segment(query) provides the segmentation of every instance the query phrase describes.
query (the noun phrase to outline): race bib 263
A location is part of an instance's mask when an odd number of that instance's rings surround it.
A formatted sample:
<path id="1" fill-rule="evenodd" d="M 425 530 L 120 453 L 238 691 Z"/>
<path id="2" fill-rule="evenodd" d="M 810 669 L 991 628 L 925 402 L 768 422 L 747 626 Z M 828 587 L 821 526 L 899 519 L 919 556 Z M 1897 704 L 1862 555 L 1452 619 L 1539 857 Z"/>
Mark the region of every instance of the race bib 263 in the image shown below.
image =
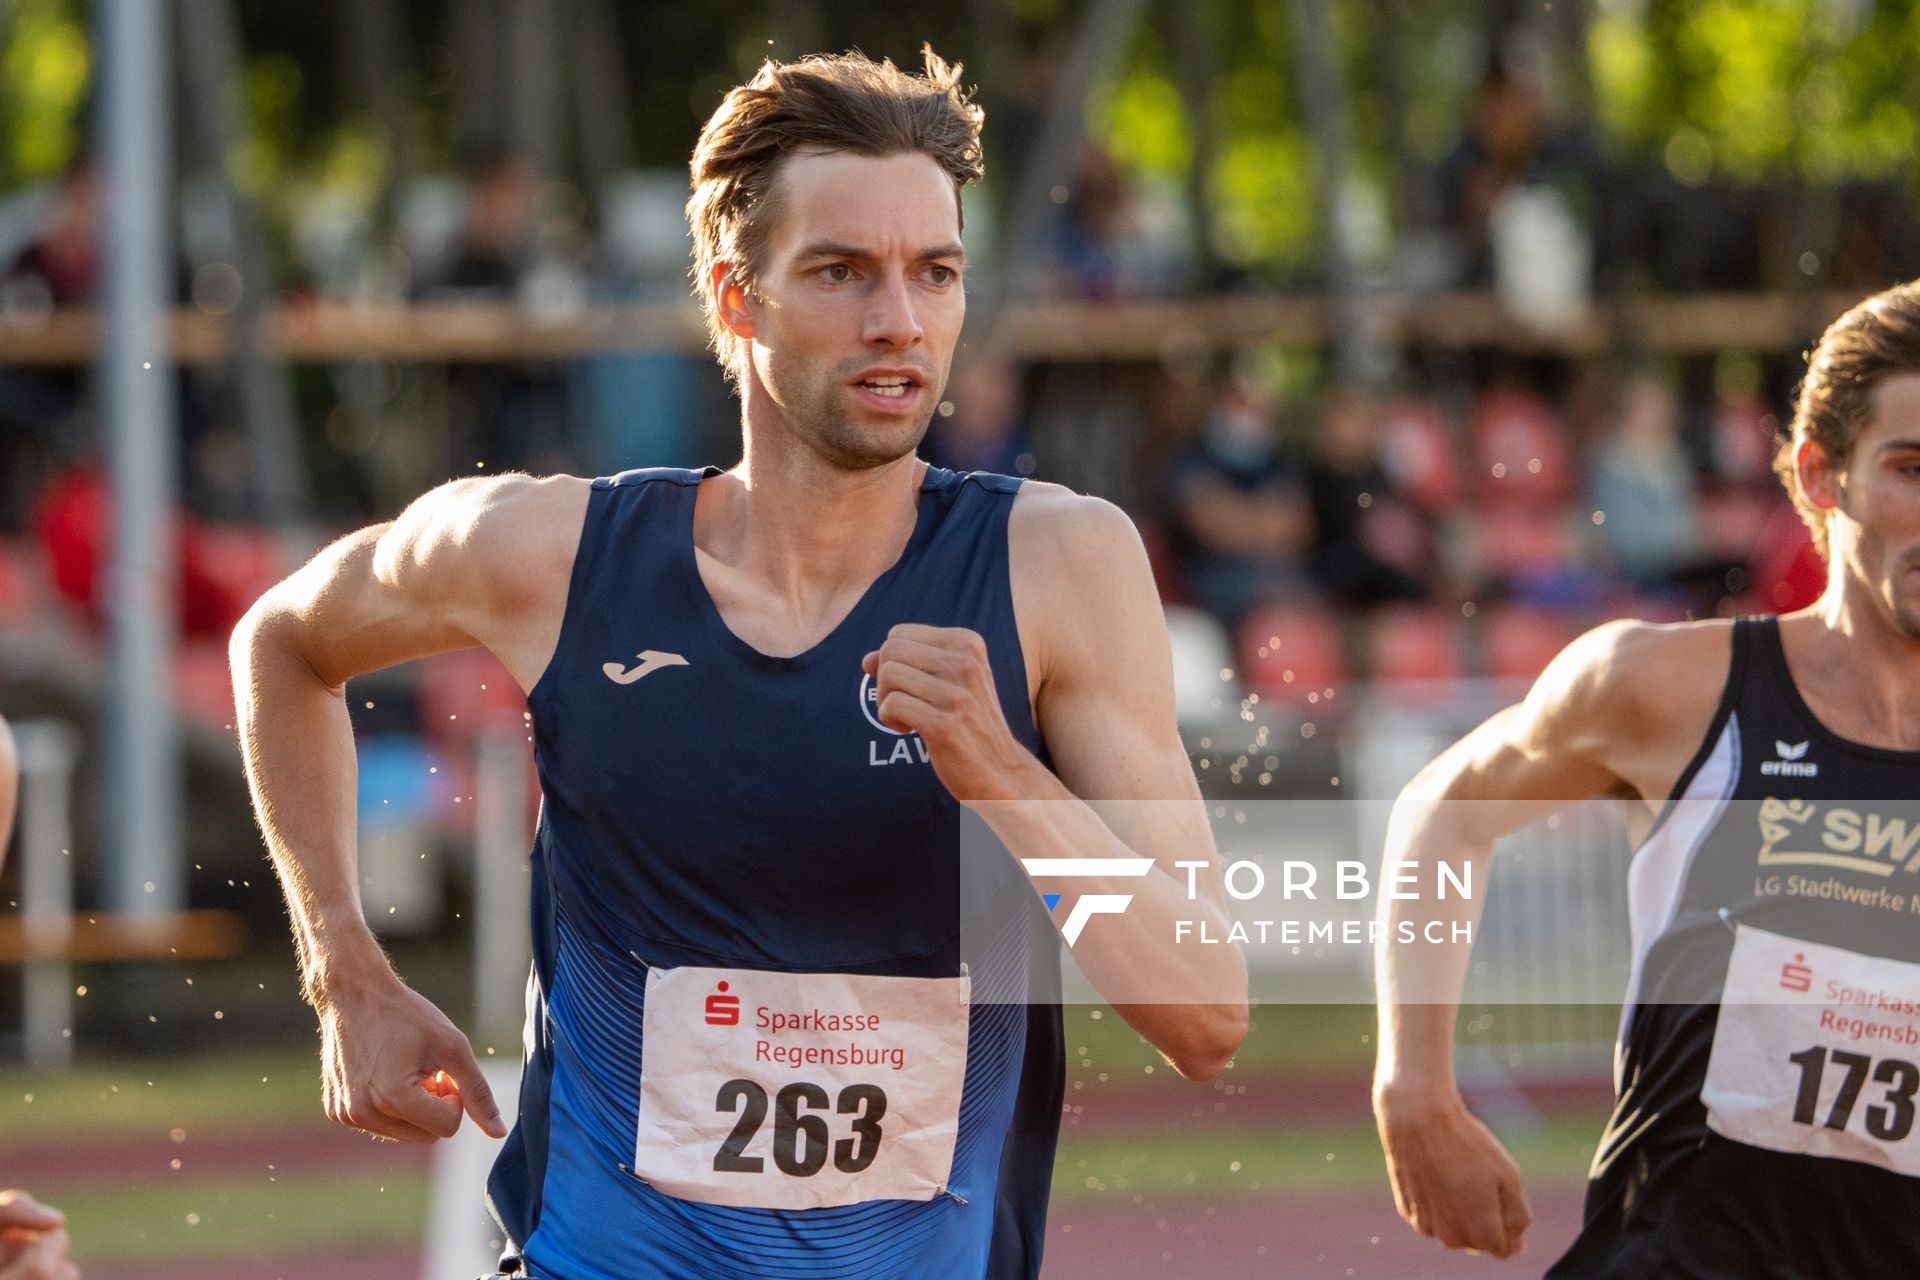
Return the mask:
<path id="1" fill-rule="evenodd" d="M 641 1084 L 633 1173 L 657 1189 L 675 1197 L 728 1206 L 797 1209 L 838 1206 L 878 1199 L 930 1200 L 948 1190 L 968 1048 L 969 978 L 934 979 L 683 967 L 649 970 L 645 997 Z"/>

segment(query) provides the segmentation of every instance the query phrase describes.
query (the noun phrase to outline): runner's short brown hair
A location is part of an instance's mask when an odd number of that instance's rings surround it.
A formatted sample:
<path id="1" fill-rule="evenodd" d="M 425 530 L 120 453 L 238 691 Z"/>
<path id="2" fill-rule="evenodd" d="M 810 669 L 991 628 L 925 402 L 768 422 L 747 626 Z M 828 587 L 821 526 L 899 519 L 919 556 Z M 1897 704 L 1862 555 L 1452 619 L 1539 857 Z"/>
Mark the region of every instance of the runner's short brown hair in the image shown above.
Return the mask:
<path id="1" fill-rule="evenodd" d="M 1800 440 L 1810 440 L 1822 446 L 1835 470 L 1843 472 L 1870 411 L 1873 388 L 1892 374 L 1920 373 L 1920 280 L 1890 288 L 1863 301 L 1832 322 L 1809 355 L 1807 371 L 1800 385 L 1794 418 L 1775 451 L 1774 468 L 1807 525 L 1823 559 L 1828 554 L 1827 513 L 1811 506 L 1799 489 L 1793 454 Z"/>
<path id="2" fill-rule="evenodd" d="M 778 178 L 783 159 L 798 151 L 844 152 L 875 157 L 918 151 L 934 159 L 953 181 L 957 206 L 960 189 L 982 176 L 981 128 L 984 114 L 960 83 L 961 65 L 943 62 L 928 46 L 923 47 L 924 74 L 915 75 L 857 52 L 812 56 L 788 64 L 768 60 L 750 81 L 731 90 L 702 131 L 691 160 L 692 191 L 686 209 L 694 244 L 693 285 L 705 308 L 711 343 L 729 369 L 735 367 L 738 343 L 714 309 L 707 283 L 714 263 L 731 263 L 738 283 L 751 292 L 778 209 Z"/>

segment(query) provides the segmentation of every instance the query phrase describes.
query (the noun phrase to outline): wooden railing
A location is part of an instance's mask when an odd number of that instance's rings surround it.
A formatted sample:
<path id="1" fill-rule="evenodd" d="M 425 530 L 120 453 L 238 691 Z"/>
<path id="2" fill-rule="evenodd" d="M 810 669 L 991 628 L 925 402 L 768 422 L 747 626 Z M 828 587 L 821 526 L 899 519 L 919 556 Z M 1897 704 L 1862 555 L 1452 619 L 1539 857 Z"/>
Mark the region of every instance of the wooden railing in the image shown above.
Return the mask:
<path id="1" fill-rule="evenodd" d="M 49 960 L 68 962 L 155 962 L 230 959 L 240 954 L 247 944 L 247 931 L 238 916 L 228 910 L 192 909 L 156 915 L 98 912 L 83 912 L 61 917 L 0 916 L 0 967 Z"/>
<path id="2" fill-rule="evenodd" d="M 699 352 L 707 342 L 701 316 L 691 301 L 539 312 L 504 303 L 446 302 L 406 306 L 291 300 L 269 310 L 262 327 L 263 347 L 294 363 L 324 363 L 371 357 L 400 362 L 449 363 L 572 358 L 622 351 Z M 1520 352 L 1597 354 L 1625 334 L 1642 350 L 1683 354 L 1722 350 L 1791 351 L 1807 345 L 1826 323 L 1860 298 L 1858 292 L 1697 294 L 1642 298 L 1618 305 L 1594 303 L 1571 325 L 1552 331 L 1533 329 L 1513 318 L 1486 292 L 1460 292 L 1435 295 L 1375 294 L 1361 300 L 1360 321 L 1383 342 L 1412 342 L 1447 348 L 1492 346 Z M 1011 307 L 1002 315 L 1013 355 L 1028 360 L 1142 359 L 1263 342 L 1312 347 L 1328 338 L 1329 310 L 1316 296 L 1225 295 L 1160 302 L 1030 304 Z M 0 312 L 0 364 L 66 366 L 86 364 L 94 357 L 97 326 L 91 311 Z M 220 360 L 231 350 L 235 329 L 229 319 L 185 308 L 173 316 L 174 357 L 189 365 Z"/>

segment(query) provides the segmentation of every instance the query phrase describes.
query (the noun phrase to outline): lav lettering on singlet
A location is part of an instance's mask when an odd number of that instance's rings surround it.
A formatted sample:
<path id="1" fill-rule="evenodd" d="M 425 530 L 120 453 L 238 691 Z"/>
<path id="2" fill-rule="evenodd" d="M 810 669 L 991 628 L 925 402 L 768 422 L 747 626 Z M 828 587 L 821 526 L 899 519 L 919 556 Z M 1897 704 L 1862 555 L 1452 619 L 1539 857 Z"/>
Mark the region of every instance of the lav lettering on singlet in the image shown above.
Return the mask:
<path id="1" fill-rule="evenodd" d="M 877 740 L 869 740 L 869 766 L 884 766 L 896 764 L 927 763 L 929 758 L 925 741 L 915 735 L 910 738 L 897 738 L 883 755 L 883 743 Z"/>

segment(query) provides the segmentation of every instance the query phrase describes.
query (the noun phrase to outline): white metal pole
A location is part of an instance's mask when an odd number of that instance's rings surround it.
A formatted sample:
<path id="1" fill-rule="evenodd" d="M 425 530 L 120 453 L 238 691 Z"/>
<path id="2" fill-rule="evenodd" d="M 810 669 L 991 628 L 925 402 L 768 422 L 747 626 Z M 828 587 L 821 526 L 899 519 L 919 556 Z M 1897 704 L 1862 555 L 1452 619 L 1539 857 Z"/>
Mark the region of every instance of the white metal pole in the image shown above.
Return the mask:
<path id="1" fill-rule="evenodd" d="M 167 0 L 95 0 L 100 43 L 100 136 L 106 194 L 102 242 L 104 327 L 96 371 L 114 510 L 111 563 L 104 604 L 111 622 L 111 670 L 105 754 L 106 793 L 109 797 L 105 906 L 114 911 L 160 914 L 183 906 L 185 883 L 180 831 L 181 768 L 170 688 L 170 660 L 177 633 L 176 560 L 171 522 L 176 490 L 177 443 L 173 409 L 174 374 L 167 320 L 173 257 L 169 251 L 170 157 Z"/>

